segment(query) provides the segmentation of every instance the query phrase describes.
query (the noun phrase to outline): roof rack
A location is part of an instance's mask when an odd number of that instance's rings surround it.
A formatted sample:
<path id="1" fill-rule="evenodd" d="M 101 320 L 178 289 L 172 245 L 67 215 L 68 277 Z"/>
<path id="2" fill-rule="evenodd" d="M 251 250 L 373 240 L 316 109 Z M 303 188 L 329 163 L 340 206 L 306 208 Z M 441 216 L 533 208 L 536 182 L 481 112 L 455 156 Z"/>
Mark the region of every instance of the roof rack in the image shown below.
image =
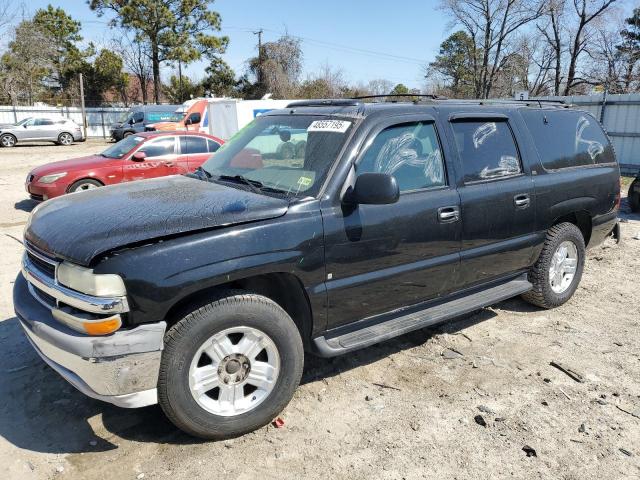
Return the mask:
<path id="1" fill-rule="evenodd" d="M 357 106 L 361 104 L 354 99 L 312 99 L 310 100 L 302 100 L 289 103 L 286 108 L 306 107 L 317 106 Z"/>
<path id="2" fill-rule="evenodd" d="M 370 95 L 351 97 L 355 100 L 377 99 L 380 98 L 396 98 L 401 97 L 403 98 L 410 97 L 427 98 L 433 100 L 444 100 L 448 98 L 432 94 L 418 94 L 408 93 L 406 94 L 390 94 L 374 95 Z"/>

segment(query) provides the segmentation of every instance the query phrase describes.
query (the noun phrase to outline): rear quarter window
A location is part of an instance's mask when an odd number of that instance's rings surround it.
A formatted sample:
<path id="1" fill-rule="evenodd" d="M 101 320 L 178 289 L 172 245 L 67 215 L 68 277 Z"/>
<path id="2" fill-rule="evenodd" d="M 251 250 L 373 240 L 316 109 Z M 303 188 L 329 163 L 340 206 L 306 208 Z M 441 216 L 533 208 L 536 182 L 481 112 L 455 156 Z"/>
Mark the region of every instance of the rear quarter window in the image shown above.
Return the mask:
<path id="1" fill-rule="evenodd" d="M 543 167 L 547 170 L 557 170 L 581 166 L 614 163 L 615 157 L 612 146 L 601 127 L 594 117 L 587 113 L 578 111 L 566 110 L 553 111 L 547 110 L 520 110 L 523 118 L 532 136 Z"/>

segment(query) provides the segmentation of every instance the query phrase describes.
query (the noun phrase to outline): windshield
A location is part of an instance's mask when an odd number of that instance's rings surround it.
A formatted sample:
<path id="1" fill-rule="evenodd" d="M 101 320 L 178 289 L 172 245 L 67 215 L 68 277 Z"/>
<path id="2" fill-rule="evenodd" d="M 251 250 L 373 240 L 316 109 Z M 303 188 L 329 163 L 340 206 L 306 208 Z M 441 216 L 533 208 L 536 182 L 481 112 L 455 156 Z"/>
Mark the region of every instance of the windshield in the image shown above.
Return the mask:
<path id="1" fill-rule="evenodd" d="M 16 126 L 20 126 L 26 124 L 31 120 L 33 120 L 30 118 L 26 118 L 22 120 L 15 124 Z"/>
<path id="2" fill-rule="evenodd" d="M 258 118 L 237 133 L 213 155 L 201 168 L 218 181 L 225 181 L 238 176 L 255 183 L 258 187 L 277 191 L 288 196 L 315 196 L 320 189 L 332 164 L 336 159 L 345 141 L 353 122 L 324 116 L 266 116 Z"/>
<path id="3" fill-rule="evenodd" d="M 118 142 L 114 145 L 103 151 L 101 155 L 108 158 L 114 158 L 116 159 L 121 158 L 145 139 L 146 138 L 134 135 L 131 135 Z"/>

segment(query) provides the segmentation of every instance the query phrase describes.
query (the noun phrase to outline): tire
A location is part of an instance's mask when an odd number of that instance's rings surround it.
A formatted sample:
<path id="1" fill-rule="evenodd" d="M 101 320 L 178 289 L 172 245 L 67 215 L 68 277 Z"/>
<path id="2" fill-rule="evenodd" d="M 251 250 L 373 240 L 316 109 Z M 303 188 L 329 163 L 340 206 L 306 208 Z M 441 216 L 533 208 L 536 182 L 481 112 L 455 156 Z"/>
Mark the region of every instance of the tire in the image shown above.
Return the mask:
<path id="1" fill-rule="evenodd" d="M 581 278 L 584 266 L 585 252 L 584 238 L 578 227 L 571 223 L 562 223 L 552 227 L 547 233 L 545 242 L 539 258 L 529 272 L 528 277 L 534 288 L 523 295 L 523 299 L 530 303 L 539 307 L 548 309 L 560 306 L 569 300 L 576 290 Z M 570 251 L 574 247 L 576 257 L 573 276 L 569 282 L 569 273 L 563 273 L 564 269 L 570 269 L 572 262 L 567 262 L 562 266 L 558 266 L 557 261 L 562 255 L 562 246 Z M 560 271 L 559 276 L 554 276 L 555 288 L 552 283 L 552 267 L 554 272 Z M 557 281 L 560 276 L 563 281 Z"/>
<path id="2" fill-rule="evenodd" d="M 57 142 L 60 145 L 67 146 L 71 145 L 74 141 L 74 136 L 67 132 L 63 132 L 59 134 Z"/>
<path id="3" fill-rule="evenodd" d="M 640 181 L 637 179 L 632 182 L 629 188 L 628 193 L 628 203 L 630 207 L 631 211 L 635 213 L 640 212 L 640 192 L 634 191 L 634 187 L 640 184 Z"/>
<path id="4" fill-rule="evenodd" d="M 82 179 L 73 183 L 68 189 L 68 193 L 75 193 L 86 190 L 102 187 L 103 185 L 102 183 L 96 180 L 92 179 Z"/>
<path id="5" fill-rule="evenodd" d="M 158 399 L 161 407 L 171 422 L 184 432 L 205 439 L 222 439 L 236 437 L 266 425 L 281 412 L 291 399 L 300 381 L 304 359 L 302 340 L 295 323 L 281 307 L 266 297 L 241 291 L 226 291 L 208 304 L 191 312 L 170 328 L 165 337 L 158 383 Z M 266 371 L 264 364 L 276 365 L 270 381 L 261 389 L 252 384 L 254 372 Z M 195 369 L 207 372 L 199 375 L 212 383 L 199 391 L 191 386 Z M 241 399 L 223 403 L 223 395 L 228 398 L 226 392 L 232 391 Z M 260 346 L 244 349 L 245 339 L 249 345 L 258 338 Z M 223 348 L 223 339 L 231 340 L 231 335 L 237 336 Z M 229 369 L 236 360 L 235 372 Z M 207 351 L 210 357 L 202 351 L 208 346 Z"/>
<path id="6" fill-rule="evenodd" d="M 16 137 L 10 134 L 5 134 L 1 136 L 0 137 L 0 145 L 3 147 L 10 148 L 15 146 L 17 142 L 17 141 Z"/>

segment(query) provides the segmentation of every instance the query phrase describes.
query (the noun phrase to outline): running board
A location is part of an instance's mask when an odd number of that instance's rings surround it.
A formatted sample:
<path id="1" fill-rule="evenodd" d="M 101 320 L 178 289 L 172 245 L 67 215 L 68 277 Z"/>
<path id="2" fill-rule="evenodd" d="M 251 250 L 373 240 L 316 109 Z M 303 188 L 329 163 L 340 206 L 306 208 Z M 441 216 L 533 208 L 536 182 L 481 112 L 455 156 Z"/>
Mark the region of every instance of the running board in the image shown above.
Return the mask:
<path id="1" fill-rule="evenodd" d="M 532 286 L 524 273 L 516 279 L 432 306 L 416 311 L 391 318 L 373 323 L 368 319 L 330 331 L 319 337 L 313 339 L 316 351 L 321 357 L 332 357 L 375 344 L 403 334 L 439 323 L 519 295 L 530 290 Z M 354 329 L 358 323 L 366 324 L 360 328 Z"/>

